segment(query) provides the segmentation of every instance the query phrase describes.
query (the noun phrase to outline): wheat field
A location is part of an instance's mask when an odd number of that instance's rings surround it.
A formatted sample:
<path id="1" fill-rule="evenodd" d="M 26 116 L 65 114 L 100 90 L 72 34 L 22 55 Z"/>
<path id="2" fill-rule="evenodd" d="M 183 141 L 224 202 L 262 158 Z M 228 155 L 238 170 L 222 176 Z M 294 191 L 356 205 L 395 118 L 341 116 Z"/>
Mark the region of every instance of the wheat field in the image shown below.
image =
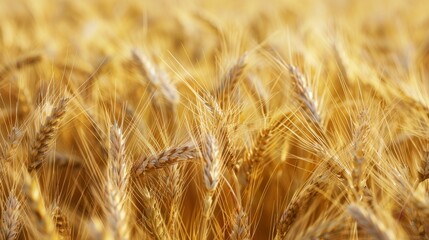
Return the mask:
<path id="1" fill-rule="evenodd" d="M 0 9 L 0 239 L 277 239 L 400 239 L 429 239 L 429 96 L 429 2 L 425 0 L 325 0 L 245 0 L 125 0 L 121 1 L 105 0 L 73 1 L 69 0 L 1 0 Z"/>

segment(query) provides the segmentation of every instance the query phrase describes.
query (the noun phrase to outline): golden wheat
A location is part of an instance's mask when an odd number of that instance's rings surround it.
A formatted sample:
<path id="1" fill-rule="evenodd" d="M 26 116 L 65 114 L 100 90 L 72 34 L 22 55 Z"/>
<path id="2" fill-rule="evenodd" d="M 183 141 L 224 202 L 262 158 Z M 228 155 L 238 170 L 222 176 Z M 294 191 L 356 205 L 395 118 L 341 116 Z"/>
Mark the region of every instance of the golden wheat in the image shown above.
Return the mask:
<path id="1" fill-rule="evenodd" d="M 263 1 L 197 0 L 181 1 L 95 0 L 85 3 L 78 1 L 4 1 L 0 5 L 0 222 L 2 239 L 382 239 L 426 239 L 429 231 L 429 123 L 429 33 L 428 2 L 424 0 L 343 1 L 339 0 L 281 0 Z"/>

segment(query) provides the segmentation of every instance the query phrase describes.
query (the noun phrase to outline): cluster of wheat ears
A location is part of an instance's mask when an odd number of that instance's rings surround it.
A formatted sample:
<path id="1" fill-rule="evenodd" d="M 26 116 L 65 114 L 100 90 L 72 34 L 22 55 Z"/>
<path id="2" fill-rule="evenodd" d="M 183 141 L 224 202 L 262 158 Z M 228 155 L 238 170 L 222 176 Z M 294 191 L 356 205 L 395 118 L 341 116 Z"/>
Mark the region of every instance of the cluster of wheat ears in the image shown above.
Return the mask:
<path id="1" fill-rule="evenodd" d="M 0 220 L 1 239 L 323 239 L 427 239 L 429 235 L 429 110 L 429 4 L 426 0 L 358 1 L 335 0 L 271 1 L 188 0 L 180 1 L 118 1 L 108 0 L 78 1 L 68 0 L 4 1 L 0 5 Z"/>

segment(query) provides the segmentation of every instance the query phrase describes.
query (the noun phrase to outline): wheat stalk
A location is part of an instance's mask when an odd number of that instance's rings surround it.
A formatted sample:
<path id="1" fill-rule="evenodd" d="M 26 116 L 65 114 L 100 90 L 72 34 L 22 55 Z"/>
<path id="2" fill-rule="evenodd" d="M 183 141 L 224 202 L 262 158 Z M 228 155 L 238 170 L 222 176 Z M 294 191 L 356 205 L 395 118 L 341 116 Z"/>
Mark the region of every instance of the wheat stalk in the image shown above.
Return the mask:
<path id="1" fill-rule="evenodd" d="M 61 120 L 64 116 L 66 112 L 66 107 L 69 101 L 69 98 L 62 98 L 52 112 L 51 115 L 46 118 L 45 122 L 37 134 L 36 137 L 32 143 L 30 151 L 30 162 L 28 167 L 29 171 L 36 170 L 41 167 L 44 162 L 46 158 L 46 154 L 50 148 L 51 145 L 59 126 Z"/>

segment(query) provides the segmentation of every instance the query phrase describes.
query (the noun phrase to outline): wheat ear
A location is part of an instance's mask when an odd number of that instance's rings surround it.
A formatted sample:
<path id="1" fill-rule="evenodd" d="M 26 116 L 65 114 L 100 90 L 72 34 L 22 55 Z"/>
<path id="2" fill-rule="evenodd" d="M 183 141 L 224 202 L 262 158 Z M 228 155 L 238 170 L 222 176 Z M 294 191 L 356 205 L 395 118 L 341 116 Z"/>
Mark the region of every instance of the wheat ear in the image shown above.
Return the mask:
<path id="1" fill-rule="evenodd" d="M 88 230 L 90 237 L 91 235 L 92 239 L 109 240 L 114 240 L 114 237 L 113 237 L 111 232 L 110 229 L 105 229 L 102 221 L 98 218 L 91 218 L 93 219 L 87 221 L 86 224 L 89 231 Z"/>
<path id="2" fill-rule="evenodd" d="M 293 196 L 285 211 L 283 212 L 277 225 L 277 231 L 275 239 L 278 240 L 285 239 L 288 233 L 296 219 L 300 211 L 300 209 L 308 203 L 311 202 L 318 192 L 318 188 L 319 189 L 323 188 L 326 184 L 325 180 L 323 176 L 319 176 L 305 187 L 297 194 Z"/>
<path id="3" fill-rule="evenodd" d="M 230 239 L 235 240 L 250 240 L 251 238 L 249 226 L 248 217 L 246 213 L 242 207 L 240 206 L 236 211 L 234 215 L 234 222 L 232 231 L 230 235 Z"/>
<path id="4" fill-rule="evenodd" d="M 12 240 L 17 239 L 18 236 L 21 229 L 21 205 L 19 201 L 13 193 L 11 193 L 8 197 L 6 201 L 6 204 L 2 214 L 2 226 L 1 224 L 3 236 L 5 240 Z"/>
<path id="5" fill-rule="evenodd" d="M 292 65 L 288 65 L 288 69 L 292 77 L 295 91 L 298 95 L 298 99 L 300 103 L 303 107 L 305 114 L 306 112 L 306 117 L 316 124 L 318 127 L 322 127 L 322 122 L 320 114 L 317 107 L 317 102 L 314 98 L 313 93 L 311 89 L 308 85 L 307 81 L 303 74 L 300 72 L 298 68 Z"/>
<path id="6" fill-rule="evenodd" d="M 248 167 L 246 174 L 249 183 L 254 175 L 254 170 L 257 165 L 261 162 L 266 154 L 268 147 L 274 133 L 288 118 L 284 115 L 275 120 L 271 122 L 269 126 L 262 129 L 258 134 L 256 138 L 256 141 L 253 147 L 249 152 L 247 157 Z"/>
<path id="7" fill-rule="evenodd" d="M 268 92 L 263 85 L 261 79 L 255 75 L 253 74 L 249 75 L 245 78 L 246 80 L 246 84 L 244 85 L 248 90 L 251 94 L 252 99 L 254 100 L 257 105 L 259 105 L 262 115 L 265 116 L 268 114 L 269 104 L 268 105 L 269 99 L 269 94 Z"/>
<path id="8" fill-rule="evenodd" d="M 365 147 L 366 139 L 368 135 L 369 129 L 368 112 L 364 110 L 359 114 L 358 121 L 355 128 L 353 135 L 352 150 L 353 164 L 352 177 L 353 187 L 356 194 L 359 199 L 362 198 L 362 190 L 360 186 L 361 184 L 362 168 L 365 158 Z"/>
<path id="9" fill-rule="evenodd" d="M 21 141 L 24 134 L 23 133 L 21 130 L 15 127 L 13 127 L 8 137 L 7 145 L 5 150 L 3 153 L 3 159 L 6 161 L 11 161 L 16 152 L 17 149 L 19 144 Z"/>
<path id="10" fill-rule="evenodd" d="M 59 239 L 63 240 L 67 240 L 71 239 L 71 233 L 72 229 L 68 220 L 67 216 L 62 212 L 60 207 L 58 206 L 54 206 L 56 207 L 53 207 L 51 212 L 51 216 L 55 225 L 57 232 L 59 236 Z"/>
<path id="11" fill-rule="evenodd" d="M 19 70 L 27 66 L 30 66 L 38 63 L 43 59 L 41 54 L 34 54 L 32 55 L 26 56 L 21 59 L 19 59 L 12 63 L 5 65 L 0 71 L 0 80 L 2 80 L 11 72 L 17 70 Z"/>
<path id="12" fill-rule="evenodd" d="M 37 134 L 32 144 L 30 151 L 30 158 L 29 171 L 36 170 L 41 167 L 44 162 L 46 158 L 46 154 L 50 148 L 51 145 L 59 126 L 61 120 L 64 116 L 66 112 L 66 107 L 69 101 L 69 98 L 62 98 L 57 105 L 53 110 L 51 115 L 47 117 L 45 122 Z"/>
<path id="13" fill-rule="evenodd" d="M 36 229 L 40 235 L 44 237 L 44 239 L 59 239 L 56 233 L 54 224 L 52 220 L 48 215 L 45 207 L 45 203 L 42 197 L 38 181 L 33 177 L 32 178 L 29 174 L 25 174 L 24 176 L 23 193 L 26 198 L 26 202 L 29 208 L 30 212 L 30 218 L 32 223 L 36 224 Z"/>
<path id="14" fill-rule="evenodd" d="M 138 161 L 134 163 L 132 171 L 136 176 L 138 176 L 148 171 L 149 171 L 166 167 L 176 163 L 180 161 L 184 161 L 194 159 L 198 156 L 195 146 L 191 145 L 185 145 L 185 146 L 174 148 L 169 149 L 161 152 L 160 154 L 151 156 L 145 156 L 141 157 Z"/>
<path id="15" fill-rule="evenodd" d="M 352 218 L 372 236 L 376 239 L 383 240 L 387 240 L 396 239 L 393 233 L 389 230 L 386 227 L 369 209 L 366 209 L 362 206 L 355 204 L 350 204 L 347 209 Z"/>
<path id="16" fill-rule="evenodd" d="M 217 96 L 218 93 L 219 94 L 220 100 L 220 106 L 225 109 L 225 104 L 227 103 L 233 92 L 236 88 L 243 75 L 246 64 L 245 62 L 247 55 L 245 52 L 238 60 L 228 71 L 224 76 L 222 80 L 222 84 L 215 94 L 212 95 Z"/>
<path id="17" fill-rule="evenodd" d="M 333 238 L 333 234 L 340 231 L 343 226 L 348 224 L 347 223 L 351 221 L 347 219 L 346 220 L 346 215 L 342 215 L 335 219 L 323 219 L 323 221 L 318 222 L 309 227 L 304 231 L 301 239 L 308 240 L 314 240 L 329 239 Z"/>
<path id="18" fill-rule="evenodd" d="M 216 139 L 212 134 L 208 134 L 205 138 L 203 153 L 202 153 L 205 164 L 203 170 L 204 183 L 205 189 L 205 193 L 203 205 L 203 221 L 201 225 L 200 232 L 200 239 L 206 239 L 208 236 L 208 227 L 211 214 L 213 210 L 213 196 L 216 189 L 219 183 L 221 171 L 220 153 L 218 143 Z"/>
<path id="19" fill-rule="evenodd" d="M 129 168 L 126 161 L 125 146 L 125 139 L 122 132 L 122 129 L 115 123 L 110 130 L 110 163 L 108 167 L 107 182 L 106 189 L 107 205 L 107 219 L 110 225 L 111 230 L 115 239 L 129 239 L 129 231 L 127 213 L 126 209 L 128 196 L 127 196 L 129 177 Z"/>
<path id="20" fill-rule="evenodd" d="M 148 189 L 145 187 L 142 191 L 143 201 L 144 205 L 144 209 L 145 221 L 151 234 L 154 239 L 171 239 L 168 232 L 158 204 Z"/>
<path id="21" fill-rule="evenodd" d="M 170 104 L 174 105 L 178 103 L 180 98 L 177 90 L 175 86 L 171 82 L 166 72 L 158 69 L 156 67 L 148 57 L 140 53 L 136 50 L 132 50 L 132 57 L 141 75 L 148 80 L 149 84 L 153 91 L 159 91 L 162 95 Z"/>
<path id="22" fill-rule="evenodd" d="M 424 152 L 424 159 L 421 170 L 418 173 L 418 181 L 421 182 L 422 182 L 429 178 L 429 144 L 427 144 L 426 149 Z"/>
<path id="23" fill-rule="evenodd" d="M 167 224 L 170 235 L 174 238 L 178 236 L 176 234 L 177 232 L 177 227 L 179 227 L 179 223 L 180 199 L 182 193 L 181 190 L 182 186 L 181 177 L 181 170 L 177 164 L 173 164 L 167 171 L 168 177 L 167 175 L 167 180 L 166 184 L 168 189 L 169 207 L 168 211 L 169 215 Z"/>

